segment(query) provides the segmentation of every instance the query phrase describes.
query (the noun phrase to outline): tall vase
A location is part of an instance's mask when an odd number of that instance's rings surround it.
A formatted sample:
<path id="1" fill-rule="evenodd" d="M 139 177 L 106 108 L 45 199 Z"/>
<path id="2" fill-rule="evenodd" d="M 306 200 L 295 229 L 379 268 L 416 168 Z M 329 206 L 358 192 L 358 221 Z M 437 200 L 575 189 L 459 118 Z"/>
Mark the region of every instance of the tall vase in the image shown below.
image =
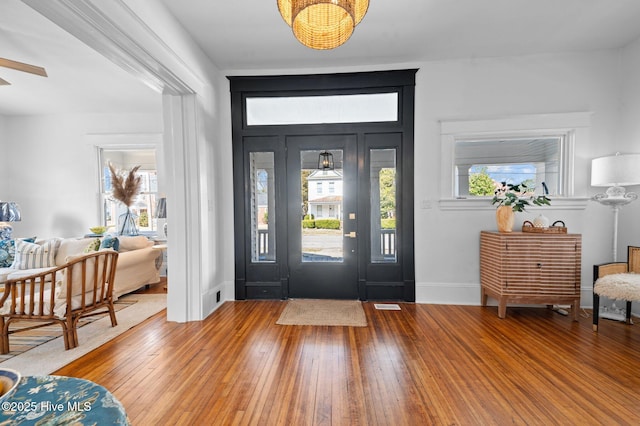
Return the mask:
<path id="1" fill-rule="evenodd" d="M 498 230 L 500 232 L 512 232 L 514 223 L 515 216 L 514 212 L 510 206 L 499 206 L 496 211 L 496 218 Z"/>
<path id="2" fill-rule="evenodd" d="M 118 221 L 118 235 L 125 236 L 123 235 L 132 236 L 139 235 L 139 233 L 135 221 L 137 216 L 128 208 L 126 213 L 119 216 Z"/>

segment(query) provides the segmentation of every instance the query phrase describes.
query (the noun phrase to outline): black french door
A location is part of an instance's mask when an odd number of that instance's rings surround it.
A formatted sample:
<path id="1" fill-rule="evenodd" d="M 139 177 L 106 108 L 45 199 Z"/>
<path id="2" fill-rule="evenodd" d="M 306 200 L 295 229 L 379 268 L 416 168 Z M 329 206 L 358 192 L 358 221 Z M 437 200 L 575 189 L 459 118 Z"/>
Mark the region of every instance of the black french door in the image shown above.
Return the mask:
<path id="1" fill-rule="evenodd" d="M 357 225 L 356 221 L 357 177 L 356 135 L 320 136 L 293 136 L 287 138 L 287 196 L 288 216 L 287 231 L 289 279 L 288 296 L 294 298 L 358 299 L 357 272 Z M 318 169 L 319 155 L 327 151 L 333 159 L 333 168 Z"/>
<path id="2" fill-rule="evenodd" d="M 408 71 L 319 76 L 231 77 L 234 162 L 235 273 L 236 299 L 275 298 L 318 298 L 415 301 L 413 234 L 413 91 L 415 70 Z M 337 93 L 397 93 L 397 119 L 385 121 L 305 124 L 252 124 L 247 117 L 247 99 L 298 95 L 301 87 L 303 95 L 331 96 Z M 333 161 L 332 167 L 321 167 L 320 155 L 330 155 Z"/>

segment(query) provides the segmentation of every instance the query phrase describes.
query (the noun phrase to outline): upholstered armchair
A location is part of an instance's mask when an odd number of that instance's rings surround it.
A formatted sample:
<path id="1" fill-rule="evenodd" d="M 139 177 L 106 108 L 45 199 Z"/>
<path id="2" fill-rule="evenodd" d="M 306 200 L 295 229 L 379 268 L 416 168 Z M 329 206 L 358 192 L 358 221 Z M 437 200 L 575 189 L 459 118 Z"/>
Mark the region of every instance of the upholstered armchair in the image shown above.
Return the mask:
<path id="1" fill-rule="evenodd" d="M 594 276 L 593 299 L 593 330 L 598 332 L 599 318 L 599 304 L 601 296 L 617 300 L 624 300 L 626 303 L 626 324 L 632 324 L 631 315 L 632 301 L 640 301 L 640 247 L 628 246 L 627 262 L 612 262 L 598 265 L 594 265 L 593 272 Z"/>
<path id="2" fill-rule="evenodd" d="M 118 253 L 112 250 L 102 250 L 95 252 L 68 257 L 66 263 L 39 273 L 8 280 L 4 286 L 4 292 L 0 300 L 0 326 L 1 332 L 0 353 L 9 353 L 9 335 L 16 332 L 40 327 L 54 323 L 62 325 L 65 349 L 70 349 L 78 346 L 77 325 L 79 318 L 109 312 L 112 326 L 117 325 L 113 301 L 113 289 Z M 10 331 L 9 326 L 15 320 L 37 322 L 32 326 Z"/>

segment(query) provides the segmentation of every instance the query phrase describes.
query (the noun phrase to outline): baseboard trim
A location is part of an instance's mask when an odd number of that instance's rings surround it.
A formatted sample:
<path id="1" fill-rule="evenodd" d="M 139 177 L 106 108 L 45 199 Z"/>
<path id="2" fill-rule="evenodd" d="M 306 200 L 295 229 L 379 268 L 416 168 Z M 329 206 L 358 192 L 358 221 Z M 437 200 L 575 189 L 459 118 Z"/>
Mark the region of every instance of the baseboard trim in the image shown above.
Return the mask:
<path id="1" fill-rule="evenodd" d="M 467 305 L 476 306 L 481 306 L 480 283 L 456 283 L 416 282 L 416 303 L 433 304 Z M 592 308 L 593 304 L 592 291 L 592 286 L 585 288 L 581 288 L 581 308 Z M 487 304 L 491 306 L 497 306 L 497 301 L 490 297 Z"/>

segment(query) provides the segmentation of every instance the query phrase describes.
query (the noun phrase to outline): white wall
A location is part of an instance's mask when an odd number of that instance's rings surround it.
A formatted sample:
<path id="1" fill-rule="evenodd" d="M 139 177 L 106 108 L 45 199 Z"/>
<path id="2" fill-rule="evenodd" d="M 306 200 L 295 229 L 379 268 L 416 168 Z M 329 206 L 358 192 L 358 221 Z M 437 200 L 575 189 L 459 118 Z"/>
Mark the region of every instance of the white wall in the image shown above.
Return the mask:
<path id="1" fill-rule="evenodd" d="M 155 114 L 98 115 L 80 114 L 4 117 L 3 148 L 8 161 L 4 162 L 3 192 L 7 190 L 8 194 L 4 197 L 18 202 L 22 210 L 22 221 L 14 224 L 14 236 L 35 236 L 41 238 L 82 236 L 89 232 L 89 227 L 100 224 L 99 188 L 98 183 L 99 174 L 96 147 L 87 142 L 87 134 L 106 133 L 133 134 L 162 132 L 162 119 L 159 108 Z"/>
<path id="2" fill-rule="evenodd" d="M 575 196 L 589 198 L 603 189 L 590 187 L 590 166 L 592 158 L 613 153 L 617 150 L 632 150 L 635 142 L 621 142 L 623 111 L 640 109 L 640 96 L 636 93 L 640 87 L 640 48 L 637 43 L 623 52 L 619 50 L 607 50 L 585 53 L 523 56 L 394 64 L 385 64 L 378 67 L 331 69 L 273 69 L 252 71 L 251 75 L 260 75 L 348 72 L 419 68 L 416 78 L 415 135 L 415 216 L 416 292 L 418 303 L 480 304 L 479 269 L 479 231 L 496 229 L 494 212 L 492 208 L 473 211 L 440 209 L 439 200 L 447 195 L 440 194 L 440 120 L 474 120 L 536 114 L 583 112 L 593 113 L 589 140 L 582 140 L 575 148 Z M 543 211 L 551 220 L 563 220 L 571 233 L 582 233 L 582 306 L 591 306 L 592 264 L 610 261 L 612 256 L 612 217 L 610 209 L 589 200 L 583 210 L 565 209 L 558 206 L 545 207 Z M 619 248 L 629 240 L 640 242 L 639 227 L 627 226 L 625 238 L 620 237 Z M 539 213 L 533 210 L 516 216 L 517 225 Z M 640 121 L 632 121 L 637 114 L 631 113 L 628 121 L 636 123 L 635 134 L 640 134 Z M 232 229 L 226 229 L 227 238 L 233 238 Z M 636 89 L 629 92 L 628 85 Z M 631 109 L 625 103 L 635 105 Z"/>
<path id="3" fill-rule="evenodd" d="M 523 115 L 580 112 L 593 113 L 589 140 L 580 140 L 575 149 L 575 195 L 586 199 L 602 189 L 590 187 L 590 163 L 592 158 L 630 147 L 621 143 L 621 112 L 625 107 L 622 102 L 623 92 L 631 97 L 636 108 L 640 110 L 640 96 L 628 94 L 621 82 L 621 50 L 608 50 L 588 53 L 525 56 L 382 65 L 378 70 L 419 68 L 416 78 L 415 138 L 415 221 L 416 295 L 418 303 L 480 304 L 479 267 L 479 234 L 481 230 L 495 230 L 495 210 L 491 208 L 469 211 L 440 209 L 439 200 L 448 196 L 440 193 L 440 120 L 474 120 Z M 563 209 L 557 205 L 544 208 L 543 212 L 552 220 L 563 220 L 571 233 L 581 233 L 583 238 L 582 275 L 582 306 L 591 306 L 592 264 L 610 261 L 612 249 L 612 216 L 610 210 L 590 200 L 583 209 Z M 358 68 L 322 70 L 271 70 L 253 71 L 252 75 L 333 72 L 355 72 Z M 637 58 L 634 67 L 628 66 L 627 74 L 640 87 Z M 517 226 L 540 213 L 533 210 L 516 216 Z M 640 237 L 636 228 L 628 237 L 640 243 Z M 233 238 L 232 228 L 224 230 L 229 239 Z M 232 215 L 230 203 L 223 214 Z M 228 183 L 226 191 L 233 190 Z"/>
<path id="4" fill-rule="evenodd" d="M 622 98 L 622 104 L 620 110 L 621 122 L 621 133 L 618 139 L 620 153 L 640 153 L 640 38 L 628 46 L 622 51 L 622 74 L 621 83 L 623 87 Z M 619 235 L 618 246 L 619 260 L 625 260 L 628 245 L 640 246 L 640 201 L 636 201 L 622 208 L 619 215 Z M 633 191 L 640 195 L 640 185 L 627 187 L 627 191 Z M 640 306 L 636 307 L 640 313 Z"/>
<path id="5" fill-rule="evenodd" d="M 620 64 L 618 51 L 602 51 L 588 54 L 548 55 L 420 63 L 416 86 L 415 144 L 416 256 L 416 294 L 418 302 L 473 304 L 480 303 L 479 276 L 479 234 L 481 230 L 496 230 L 494 210 L 454 211 L 439 209 L 437 201 L 448 196 L 440 193 L 440 120 L 459 119 L 480 119 L 521 115 L 572 112 L 592 112 L 591 140 L 579 142 L 575 152 L 576 195 L 585 197 L 596 193 L 589 187 L 590 159 L 616 150 L 620 123 Z M 571 233 L 583 234 L 582 278 L 583 305 L 590 305 L 592 265 L 609 260 L 611 250 L 609 221 L 611 212 L 590 201 L 585 210 L 562 210 L 557 207 L 545 208 L 544 213 L 552 220 L 563 220 Z M 516 214 L 517 226 L 539 212 Z M 423 201 L 432 208 L 422 209 Z"/>

